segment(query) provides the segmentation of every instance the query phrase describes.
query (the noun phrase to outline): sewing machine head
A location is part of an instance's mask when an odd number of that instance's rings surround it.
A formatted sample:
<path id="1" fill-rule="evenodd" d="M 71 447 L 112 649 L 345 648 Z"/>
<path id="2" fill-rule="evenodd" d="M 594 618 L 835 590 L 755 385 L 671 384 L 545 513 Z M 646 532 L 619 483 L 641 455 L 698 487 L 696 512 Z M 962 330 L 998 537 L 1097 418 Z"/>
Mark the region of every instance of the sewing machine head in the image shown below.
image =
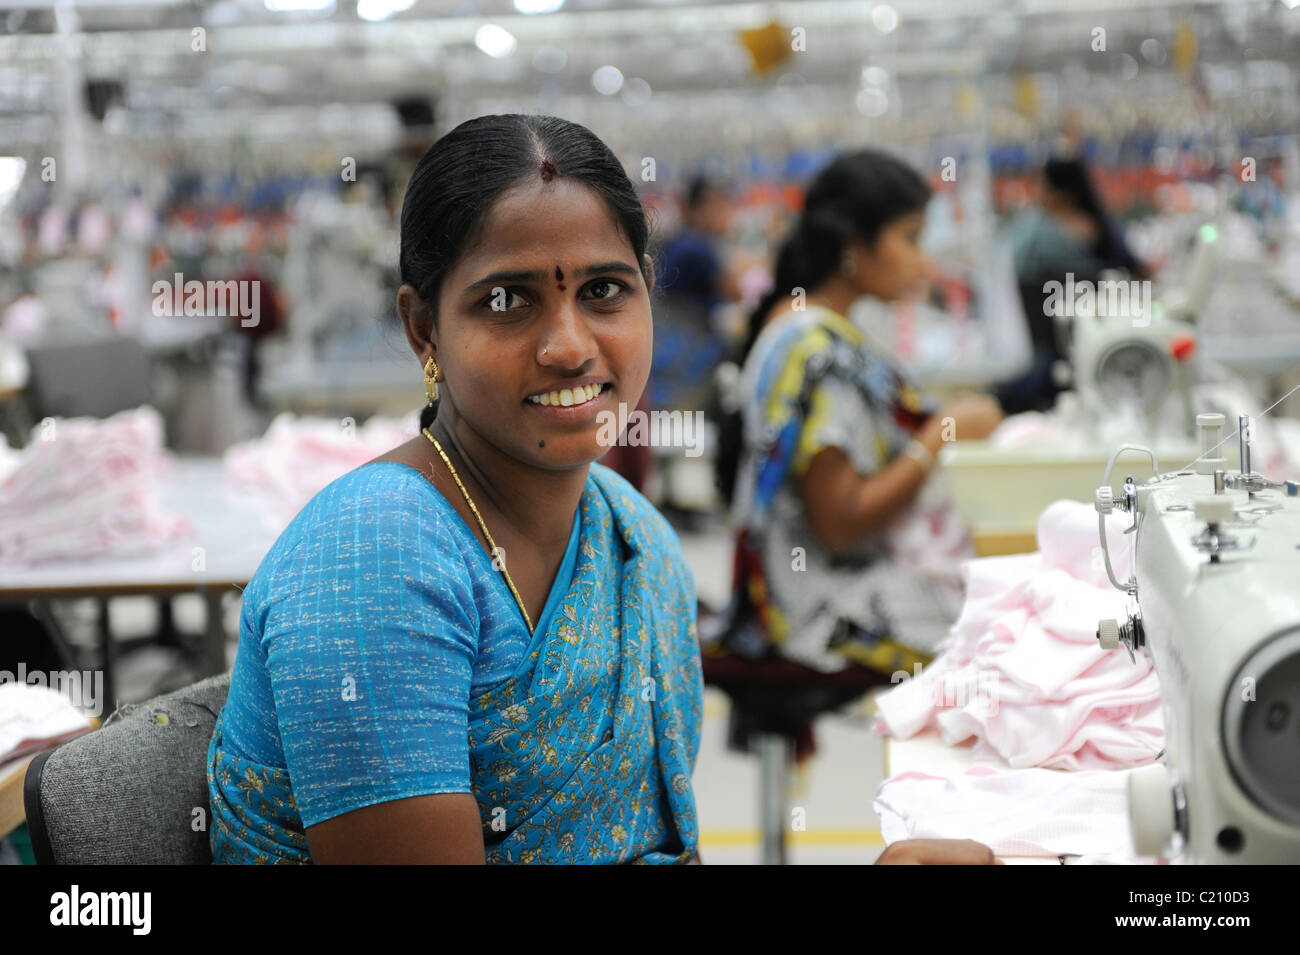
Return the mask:
<path id="1" fill-rule="evenodd" d="M 1086 406 L 1098 412 L 1108 410 L 1113 414 L 1116 404 L 1141 409 L 1148 414 L 1158 412 L 1174 388 L 1176 344 L 1185 349 L 1181 342 L 1189 337 L 1187 328 L 1163 318 L 1159 307 L 1138 291 L 1151 283 L 1113 279 L 1112 286 L 1119 286 L 1130 304 L 1076 314 L 1073 322 L 1071 351 L 1074 386 Z"/>
<path id="2" fill-rule="evenodd" d="M 1158 297 L 1153 294 L 1153 282 L 1122 277 L 1121 273 L 1103 272 L 1099 282 L 1075 282 L 1072 275 L 1061 285 L 1059 298 L 1066 307 L 1053 311 L 1068 336 L 1069 366 L 1058 373 L 1079 394 L 1082 405 L 1094 415 L 1104 417 L 1127 414 L 1136 421 L 1157 419 L 1173 394 L 1188 385 L 1179 378 L 1178 365 L 1190 359 L 1195 346 L 1195 320 L 1206 302 L 1217 261 L 1217 229 L 1209 222 L 1198 229 L 1179 275 Z"/>
<path id="3" fill-rule="evenodd" d="M 1101 620 L 1097 635 L 1104 648 L 1143 652 L 1151 659 L 1159 678 L 1166 726 L 1166 751 L 1163 761 L 1134 770 L 1130 778 L 1130 815 L 1136 852 L 1180 861 L 1215 863 L 1300 863 L 1300 499 L 1296 481 L 1274 481 L 1251 470 L 1248 418 L 1240 419 L 1240 471 L 1228 471 L 1219 450 L 1223 415 L 1199 415 L 1203 452 L 1195 467 L 1162 475 L 1152 453 L 1154 478 L 1140 484 L 1130 476 L 1117 500 L 1110 487 L 1110 467 L 1096 497 L 1103 557 L 1112 583 L 1130 594 L 1135 604 L 1127 621 Z M 1132 514 L 1134 576 L 1123 582 L 1115 580 L 1104 530 L 1105 515 L 1115 508 Z"/>

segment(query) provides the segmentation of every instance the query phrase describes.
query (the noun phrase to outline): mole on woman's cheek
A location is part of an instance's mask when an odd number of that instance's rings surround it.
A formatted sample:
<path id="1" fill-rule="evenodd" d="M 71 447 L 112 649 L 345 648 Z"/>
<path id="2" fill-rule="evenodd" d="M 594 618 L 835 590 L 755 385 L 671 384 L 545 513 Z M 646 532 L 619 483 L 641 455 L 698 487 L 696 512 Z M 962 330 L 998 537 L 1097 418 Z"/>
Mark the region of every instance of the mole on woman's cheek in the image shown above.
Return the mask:
<path id="1" fill-rule="evenodd" d="M 545 444 L 544 439 L 543 440 L 539 440 L 538 444 L 539 448 L 544 448 Z"/>

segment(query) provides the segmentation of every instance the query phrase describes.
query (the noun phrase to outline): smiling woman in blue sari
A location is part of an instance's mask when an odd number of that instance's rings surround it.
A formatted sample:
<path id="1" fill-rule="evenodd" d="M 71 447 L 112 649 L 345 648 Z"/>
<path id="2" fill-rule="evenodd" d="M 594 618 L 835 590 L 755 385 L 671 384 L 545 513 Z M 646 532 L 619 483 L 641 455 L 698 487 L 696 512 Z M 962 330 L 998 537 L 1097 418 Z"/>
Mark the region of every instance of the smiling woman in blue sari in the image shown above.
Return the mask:
<path id="1" fill-rule="evenodd" d="M 702 695 L 693 579 L 669 524 L 623 478 L 599 464 L 602 414 L 636 406 L 648 379 L 652 345 L 649 296 L 655 282 L 643 209 L 619 161 L 589 130 L 558 118 L 512 114 L 471 119 L 435 142 L 414 170 L 403 203 L 397 310 L 431 396 L 421 436 L 336 480 L 309 502 L 272 548 L 244 594 L 238 655 L 208 757 L 214 862 L 686 863 L 697 859 L 698 834 L 691 777 L 699 747 Z"/>

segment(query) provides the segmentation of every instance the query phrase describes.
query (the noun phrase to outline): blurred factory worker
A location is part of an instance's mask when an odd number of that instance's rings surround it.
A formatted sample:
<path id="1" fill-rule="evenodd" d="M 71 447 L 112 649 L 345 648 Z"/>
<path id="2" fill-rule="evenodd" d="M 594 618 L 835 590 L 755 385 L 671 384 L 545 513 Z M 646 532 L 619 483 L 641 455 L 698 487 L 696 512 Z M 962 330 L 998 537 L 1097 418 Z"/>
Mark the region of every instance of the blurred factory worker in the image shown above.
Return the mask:
<path id="1" fill-rule="evenodd" d="M 615 154 L 586 128 L 554 116 L 486 115 L 460 124 L 428 148 L 409 178 L 401 214 L 397 309 L 430 396 L 420 435 L 331 483 L 300 512 L 268 554 L 244 594 L 238 655 L 208 756 L 213 855 L 216 862 L 688 863 L 699 858 L 692 771 L 699 747 L 703 697 L 693 577 L 670 525 L 626 481 L 601 464 L 604 413 L 635 407 L 650 375 L 654 273 L 643 206 Z"/>
<path id="2" fill-rule="evenodd" d="M 721 242 L 728 232 L 731 219 L 731 202 L 722 188 L 704 177 L 698 177 L 688 186 L 681 229 L 667 241 L 657 257 L 658 288 L 654 303 L 655 326 L 654 351 L 648 398 L 651 408 L 688 411 L 705 409 L 713 370 L 725 354 L 726 343 L 718 333 L 714 311 L 727 302 L 739 299 L 740 292 L 728 271 Z"/>
<path id="3" fill-rule="evenodd" d="M 662 411 L 687 415 L 698 412 L 707 417 L 714 416 L 714 373 L 729 347 L 725 325 L 727 310 L 740 295 L 723 243 L 732 223 L 731 200 L 722 186 L 702 175 L 692 179 L 683 198 L 681 226 L 655 255 L 657 285 L 652 304 L 654 316 L 654 356 L 643 411 Z M 653 462 L 661 476 L 659 506 L 677 526 L 697 527 L 709 518 L 701 500 L 681 496 L 683 456 L 666 456 Z"/>
<path id="4" fill-rule="evenodd" d="M 1285 185 L 1285 172 L 1282 161 L 1275 156 L 1261 161 L 1258 179 L 1238 184 L 1237 189 L 1236 206 L 1242 213 L 1255 219 L 1260 225 L 1264 238 L 1275 246 L 1284 237 L 1287 209 Z"/>
<path id="5" fill-rule="evenodd" d="M 887 675 L 929 660 L 928 651 L 948 630 L 950 613 L 920 579 L 892 562 L 887 530 L 917 497 L 945 440 L 985 438 L 1002 419 L 994 399 L 970 394 L 939 407 L 906 378 L 889 353 L 846 317 L 863 296 L 894 303 L 923 286 L 930 266 L 918 244 L 931 191 L 921 174 L 887 154 L 865 149 L 838 157 L 810 184 L 802 213 L 778 252 L 772 289 L 752 315 L 748 350 L 740 382 L 744 439 L 735 463 L 734 520 L 737 535 L 729 643 L 744 656 L 773 651 L 819 671 L 835 672 L 854 662 Z"/>
<path id="6" fill-rule="evenodd" d="M 1082 159 L 1050 159 L 1041 173 L 1039 206 L 1019 215 L 1008 227 L 1015 269 L 1033 346 L 1033 362 L 1028 372 L 999 386 L 998 398 L 1005 413 L 1051 409 L 1060 388 L 1053 378 L 1053 365 L 1066 357 L 1059 341 L 1055 317 L 1045 313 L 1049 282 L 1065 283 L 1067 274 L 1072 274 L 1074 283 L 1099 281 L 1103 269 L 1122 269 L 1135 279 L 1149 278 L 1149 269 L 1130 252 L 1119 226 L 1108 215 Z"/>
<path id="7" fill-rule="evenodd" d="M 231 278 L 242 287 L 247 283 L 257 297 L 257 323 L 245 326 L 243 318 L 236 316 L 231 323 L 232 332 L 242 337 L 241 376 L 245 398 L 252 407 L 263 410 L 267 407 L 260 394 L 260 384 L 262 372 L 259 350 L 263 341 L 283 331 L 286 325 L 285 317 L 286 311 L 282 306 L 282 294 L 273 280 L 259 262 L 262 243 L 259 232 L 253 234 L 257 237 L 251 240 L 240 265 Z"/>

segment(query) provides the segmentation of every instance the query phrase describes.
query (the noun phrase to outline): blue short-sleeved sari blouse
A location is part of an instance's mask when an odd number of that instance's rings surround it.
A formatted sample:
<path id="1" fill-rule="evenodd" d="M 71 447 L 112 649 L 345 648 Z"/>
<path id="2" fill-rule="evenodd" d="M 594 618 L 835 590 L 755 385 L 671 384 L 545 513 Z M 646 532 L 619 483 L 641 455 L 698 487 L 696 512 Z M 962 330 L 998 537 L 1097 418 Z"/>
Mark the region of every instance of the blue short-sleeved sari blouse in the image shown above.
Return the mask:
<path id="1" fill-rule="evenodd" d="M 275 543 L 244 593 L 239 646 L 229 696 L 220 714 L 208 754 L 212 854 L 216 863 L 310 863 L 304 828 L 367 805 L 424 794 L 472 792 L 478 802 L 488 863 L 685 862 L 696 852 L 698 837 L 691 777 L 699 746 L 702 699 L 694 582 L 675 534 L 661 515 L 619 475 L 598 464 L 591 465 L 565 558 L 533 636 L 493 560 L 458 513 L 424 475 L 402 464 L 376 461 L 339 478 L 314 497 Z"/>

